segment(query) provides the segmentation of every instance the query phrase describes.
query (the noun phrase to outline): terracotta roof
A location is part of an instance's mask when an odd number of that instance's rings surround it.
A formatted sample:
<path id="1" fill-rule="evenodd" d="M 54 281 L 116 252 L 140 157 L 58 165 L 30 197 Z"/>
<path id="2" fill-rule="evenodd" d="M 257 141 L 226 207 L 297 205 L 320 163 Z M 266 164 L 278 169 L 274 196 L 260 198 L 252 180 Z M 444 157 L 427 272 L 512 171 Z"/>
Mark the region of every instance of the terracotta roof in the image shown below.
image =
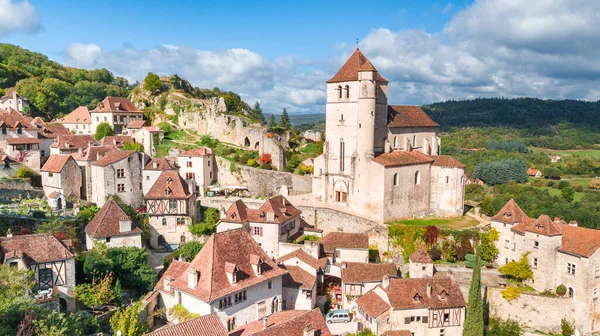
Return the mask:
<path id="1" fill-rule="evenodd" d="M 206 315 L 179 323 L 162 327 L 153 332 L 145 334 L 147 336 L 227 336 L 228 334 L 217 313 L 211 313 L 213 314 Z"/>
<path id="2" fill-rule="evenodd" d="M 145 120 L 141 119 L 143 120 L 137 119 L 139 120 L 133 120 L 129 122 L 126 126 L 126 128 L 131 129 L 139 129 L 145 126 Z"/>
<path id="3" fill-rule="evenodd" d="M 309 273 L 300 267 L 298 266 L 284 265 L 279 266 L 290 273 L 284 275 L 282 281 L 284 287 L 295 288 L 306 290 L 312 290 L 315 285 L 317 280 L 315 275 Z"/>
<path id="4" fill-rule="evenodd" d="M 226 216 L 223 221 L 228 222 L 244 223 L 248 222 L 263 223 L 275 223 L 280 224 L 296 216 L 299 216 L 302 212 L 291 204 L 285 197 L 280 195 L 271 198 L 264 203 L 259 209 L 250 209 L 240 200 L 234 202 L 226 212 Z M 273 213 L 273 220 L 269 219 L 268 213 Z"/>
<path id="5" fill-rule="evenodd" d="M 165 290 L 164 284 L 164 280 L 169 278 L 173 281 L 178 278 L 187 276 L 187 270 L 191 263 L 179 261 L 175 259 L 171 263 L 165 272 L 155 286 L 155 289 L 164 292 L 171 294 L 174 294 L 174 290 L 172 286 L 169 290 Z"/>
<path id="6" fill-rule="evenodd" d="M 320 269 L 324 270 L 328 259 L 326 258 L 317 259 L 305 252 L 302 248 L 298 248 L 298 249 L 292 252 L 278 258 L 276 262 L 279 264 L 284 263 L 289 260 L 295 258 L 314 268 L 316 270 Z"/>
<path id="7" fill-rule="evenodd" d="M 189 191 L 189 187 L 187 183 L 179 174 L 177 170 L 164 170 L 159 176 L 153 185 L 143 198 L 148 199 L 186 199 L 194 195 Z"/>
<path id="8" fill-rule="evenodd" d="M 357 48 L 354 52 L 345 63 L 332 78 L 327 81 L 327 83 L 345 82 L 352 81 L 358 81 L 358 73 L 361 71 L 377 71 L 373 65 L 359 49 Z M 389 82 L 385 79 L 377 72 L 377 82 L 387 83 Z"/>
<path id="9" fill-rule="evenodd" d="M 342 283 L 355 283 L 376 282 L 381 282 L 384 276 L 393 277 L 397 276 L 396 265 L 391 263 L 384 263 L 382 264 L 376 263 L 343 262 L 341 268 L 341 279 Z"/>
<path id="10" fill-rule="evenodd" d="M 163 133 L 165 132 L 161 129 L 155 126 L 145 126 L 147 127 L 142 127 L 142 130 L 146 130 L 151 133 Z"/>
<path id="11" fill-rule="evenodd" d="M 382 314 L 389 310 L 389 306 L 376 292 L 371 290 L 365 294 L 357 298 L 356 303 L 357 305 L 365 310 L 367 314 L 373 318 L 377 318 Z"/>
<path id="12" fill-rule="evenodd" d="M 137 112 L 142 113 L 128 98 L 116 97 L 107 97 L 102 101 L 98 105 L 92 112 Z"/>
<path id="13" fill-rule="evenodd" d="M 74 258 L 75 256 L 65 244 L 51 234 L 47 233 L 33 234 L 8 237 L 0 237 L 0 249 L 4 255 L 4 261 L 14 256 L 22 258 L 28 265 L 63 260 Z"/>
<path id="14" fill-rule="evenodd" d="M 86 106 L 80 106 L 74 110 L 70 113 L 57 121 L 60 123 L 75 124 L 91 124 L 91 116 L 89 110 Z"/>
<path id="15" fill-rule="evenodd" d="M 433 263 L 433 261 L 423 245 L 421 244 L 417 249 L 416 251 L 412 253 L 409 257 L 409 261 L 417 263 Z"/>
<path id="16" fill-rule="evenodd" d="M 55 199 L 61 194 L 57 191 L 53 191 L 46 197 L 49 199 Z"/>
<path id="17" fill-rule="evenodd" d="M 530 232 L 547 236 L 553 236 L 562 234 L 562 229 L 561 224 L 553 222 L 548 215 L 541 215 L 537 220 L 529 219 L 522 222 L 514 226 L 512 230 L 523 233 L 524 232 Z"/>
<path id="18" fill-rule="evenodd" d="M 186 151 L 179 154 L 179 157 L 189 157 L 202 156 L 211 155 L 213 154 L 213 150 L 207 147 L 200 147 L 190 150 Z"/>
<path id="19" fill-rule="evenodd" d="M 398 330 L 388 331 L 381 335 L 384 336 L 412 336 L 412 332 L 409 330 L 404 329 L 402 330 Z"/>
<path id="20" fill-rule="evenodd" d="M 40 130 L 38 130 L 38 137 L 41 138 L 46 138 L 53 139 L 57 137 L 59 135 L 71 135 L 71 133 L 64 125 L 56 123 L 49 123 L 51 124 L 46 124 L 42 126 L 40 126 Z"/>
<path id="21" fill-rule="evenodd" d="M 283 275 L 287 272 L 276 265 L 249 234 L 244 229 L 235 229 L 216 233 L 211 236 L 201 250 L 190 264 L 187 271 L 175 279 L 170 285 L 176 289 L 191 295 L 205 302 L 212 302 L 222 297 Z M 225 267 L 227 263 L 236 265 L 238 270 L 237 281 L 233 284 L 229 282 Z M 258 255 L 262 260 L 262 273 L 257 276 L 250 262 L 251 255 Z M 188 271 L 196 270 L 200 276 L 196 288 L 188 288 Z"/>
<path id="22" fill-rule="evenodd" d="M 398 105 L 392 106 L 391 104 L 388 108 L 388 113 L 391 121 L 387 124 L 389 128 L 402 127 L 439 127 L 439 124 L 434 121 L 418 106 L 402 106 Z"/>
<path id="23" fill-rule="evenodd" d="M 42 172 L 60 173 L 69 160 L 73 160 L 70 154 L 52 154 L 41 169 Z"/>
<path id="24" fill-rule="evenodd" d="M 131 136 L 125 135 L 116 135 L 112 136 L 105 136 L 100 142 L 101 145 L 114 145 L 120 148 L 122 148 L 124 144 L 128 141 L 132 141 L 133 143 L 133 139 Z"/>
<path id="25" fill-rule="evenodd" d="M 12 145 L 31 144 L 39 144 L 40 142 L 38 138 L 36 137 L 22 137 L 18 138 L 6 138 L 7 144 Z"/>
<path id="26" fill-rule="evenodd" d="M 144 170 L 162 171 L 169 170 L 177 170 L 178 168 L 175 158 L 167 157 L 156 157 L 158 158 L 154 158 L 148 162 L 144 168 Z M 156 168 L 155 166 L 156 163 Z"/>
<path id="27" fill-rule="evenodd" d="M 425 164 L 434 162 L 434 159 L 427 155 L 417 150 L 413 150 L 409 152 L 407 151 L 393 151 L 389 153 L 383 153 L 376 157 L 373 161 L 385 167 L 403 166 L 408 165 L 421 164 Z"/>
<path id="28" fill-rule="evenodd" d="M 72 154 L 75 160 L 82 161 L 95 161 L 106 153 L 113 150 L 117 150 L 117 146 L 111 145 L 109 146 L 92 146 L 88 147 L 80 154 L 78 153 Z"/>
<path id="29" fill-rule="evenodd" d="M 46 126 L 46 123 L 39 117 L 34 117 L 30 122 L 32 125 L 40 127 L 45 126 Z"/>
<path id="30" fill-rule="evenodd" d="M 109 165 L 113 164 L 126 158 L 138 152 L 131 150 L 124 150 L 117 149 L 106 152 L 103 157 L 92 163 L 93 165 L 98 166 L 105 167 Z"/>
<path id="31" fill-rule="evenodd" d="M 67 149 L 76 149 L 80 148 L 85 149 L 91 144 L 96 145 L 100 144 L 94 139 L 94 137 L 90 135 L 61 135 L 63 134 L 57 136 L 51 146 L 52 148 Z"/>
<path id="32" fill-rule="evenodd" d="M 8 110 L 0 110 L 0 127 L 3 126 L 10 128 L 17 128 L 19 125 L 25 129 L 33 129 L 37 127 L 31 125 L 30 121 L 25 116 L 18 112 L 12 109 Z"/>
<path id="33" fill-rule="evenodd" d="M 308 328 L 313 328 L 315 336 L 330 336 L 332 335 L 319 309 L 316 308 L 312 310 L 289 310 L 277 312 L 267 317 L 267 328 L 264 327 L 264 321 L 261 320 L 249 323 L 230 333 L 231 336 L 305 336 L 304 331 Z"/>
<path id="34" fill-rule="evenodd" d="M 559 251 L 586 257 L 590 257 L 600 246 L 600 230 L 566 225 L 562 225 L 562 243 Z"/>
<path id="35" fill-rule="evenodd" d="M 500 221 L 508 223 L 519 223 L 525 220 L 530 219 L 525 213 L 512 198 L 511 198 L 499 212 L 491 218 L 494 220 Z"/>
<path id="36" fill-rule="evenodd" d="M 537 169 L 533 168 L 529 168 L 527 171 L 528 175 L 530 176 L 534 176 L 538 173 L 541 172 Z"/>
<path id="37" fill-rule="evenodd" d="M 443 167 L 464 168 L 467 166 L 458 160 L 450 156 L 444 155 L 432 155 L 430 156 L 434 161 L 433 166 Z"/>
<path id="38" fill-rule="evenodd" d="M 94 217 L 87 225 L 85 229 L 86 234 L 92 238 L 110 237 L 137 234 L 141 234 L 143 231 L 132 223 L 132 230 L 124 232 L 120 232 L 120 220 L 126 218 L 131 220 L 113 199 L 109 199 L 102 207 Z"/>
<path id="39" fill-rule="evenodd" d="M 368 234 L 349 233 L 339 232 L 331 232 L 322 238 L 318 241 L 323 247 L 324 252 L 329 253 L 333 253 L 336 248 L 346 248 L 369 249 L 369 241 Z"/>
<path id="40" fill-rule="evenodd" d="M 465 300 L 458 284 L 449 277 L 435 277 L 433 278 L 393 279 L 391 279 L 388 288 L 384 290 L 387 294 L 391 307 L 396 309 L 419 308 L 465 307 Z M 431 296 L 427 295 L 428 284 L 431 289 Z M 415 301 L 416 294 L 420 297 L 420 301 Z M 441 299 L 441 294 L 445 295 L 445 299 Z"/>

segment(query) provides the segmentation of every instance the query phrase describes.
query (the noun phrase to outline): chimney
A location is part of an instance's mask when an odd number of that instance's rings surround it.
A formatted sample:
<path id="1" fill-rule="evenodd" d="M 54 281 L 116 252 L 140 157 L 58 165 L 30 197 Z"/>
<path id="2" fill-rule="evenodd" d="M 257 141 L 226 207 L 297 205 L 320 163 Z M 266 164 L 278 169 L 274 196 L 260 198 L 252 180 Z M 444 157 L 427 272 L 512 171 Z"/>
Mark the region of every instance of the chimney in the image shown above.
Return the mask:
<path id="1" fill-rule="evenodd" d="M 163 284 L 164 290 L 170 292 L 171 289 L 170 284 L 174 279 L 172 277 L 168 276 L 169 277 L 165 277 Z"/>
<path id="2" fill-rule="evenodd" d="M 313 336 L 315 335 L 315 331 L 313 326 L 311 325 L 313 324 L 309 324 L 304 330 L 303 332 L 303 336 Z"/>
<path id="3" fill-rule="evenodd" d="M 432 287 L 431 287 L 430 283 L 427 283 L 427 288 L 426 293 L 428 298 L 432 297 L 431 296 Z"/>
<path id="4" fill-rule="evenodd" d="M 83 155 L 83 148 L 79 148 L 78 151 L 79 156 Z"/>
<path id="5" fill-rule="evenodd" d="M 156 162 L 153 162 L 153 168 L 156 169 L 158 168 L 158 162 L 154 161 Z"/>
<path id="6" fill-rule="evenodd" d="M 571 220 L 568 224 L 569 226 L 576 227 L 578 226 L 578 222 L 574 220 Z"/>
<path id="7" fill-rule="evenodd" d="M 195 268 L 190 267 L 188 270 L 188 287 L 192 289 L 195 289 L 197 286 L 198 282 L 198 278 L 199 278 L 197 270 L 193 269 Z"/>
<path id="8" fill-rule="evenodd" d="M 382 286 L 384 290 L 388 290 L 387 289 L 389 286 L 390 281 L 388 276 L 386 275 L 384 275 L 382 281 Z"/>
<path id="9" fill-rule="evenodd" d="M 347 265 L 344 261 L 341 265 L 341 269 L 346 269 L 347 267 Z"/>
<path id="10" fill-rule="evenodd" d="M 392 149 L 389 140 L 386 139 L 384 143 L 384 149 L 385 153 L 390 153 Z"/>
<path id="11" fill-rule="evenodd" d="M 267 217 L 267 221 L 270 222 L 274 222 L 275 220 L 275 216 L 274 212 L 267 212 L 266 217 Z"/>
<path id="12" fill-rule="evenodd" d="M 122 218 L 121 218 L 119 222 L 119 232 L 121 233 L 128 232 L 132 230 L 132 221 L 130 217 L 126 216 Z"/>
<path id="13" fill-rule="evenodd" d="M 178 258 L 179 261 L 184 262 L 186 261 L 186 258 L 184 254 L 182 253 L 181 253 Z"/>
<path id="14" fill-rule="evenodd" d="M 7 230 L 6 237 L 13 237 L 12 230 L 10 228 Z"/>
<path id="15" fill-rule="evenodd" d="M 263 317 L 263 330 L 267 329 L 268 324 L 267 317 Z"/>

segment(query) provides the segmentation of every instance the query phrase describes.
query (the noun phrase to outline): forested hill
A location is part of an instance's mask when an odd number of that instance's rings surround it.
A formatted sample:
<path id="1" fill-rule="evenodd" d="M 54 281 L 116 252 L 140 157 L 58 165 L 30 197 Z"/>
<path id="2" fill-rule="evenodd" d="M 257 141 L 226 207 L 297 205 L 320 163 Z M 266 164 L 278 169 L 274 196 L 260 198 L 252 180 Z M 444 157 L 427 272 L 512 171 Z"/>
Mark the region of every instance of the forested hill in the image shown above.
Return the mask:
<path id="1" fill-rule="evenodd" d="M 553 125 L 564 122 L 568 122 L 578 126 L 591 127 L 597 127 L 600 119 L 600 103 L 572 100 L 544 100 L 533 98 L 518 98 L 514 99 L 492 98 L 482 98 L 473 100 L 441 102 L 423 106 L 428 115 L 443 127 L 486 126 L 505 126 L 519 128 L 536 128 Z"/>

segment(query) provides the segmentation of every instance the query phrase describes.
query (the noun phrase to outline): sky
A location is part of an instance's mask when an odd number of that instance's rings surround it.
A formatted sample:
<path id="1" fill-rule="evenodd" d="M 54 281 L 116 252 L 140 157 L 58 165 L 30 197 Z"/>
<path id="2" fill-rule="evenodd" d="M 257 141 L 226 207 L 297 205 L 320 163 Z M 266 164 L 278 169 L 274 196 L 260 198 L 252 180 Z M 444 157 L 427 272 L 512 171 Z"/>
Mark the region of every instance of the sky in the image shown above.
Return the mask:
<path id="1" fill-rule="evenodd" d="M 292 113 L 323 112 L 325 108 L 325 81 L 333 76 L 358 45 L 383 76 L 390 81 L 389 103 L 418 105 L 453 99 L 471 99 L 481 97 L 536 97 L 546 99 L 600 100 L 600 0 L 504 0 L 336 1 L 144 1 L 0 0 L 0 41 L 17 45 L 41 53 L 65 65 L 87 68 L 106 68 L 132 82 L 143 80 L 148 72 L 168 75 L 176 73 L 202 88 L 217 87 L 239 93 L 249 105 L 259 100 L 266 113 L 279 113 L 284 107 Z"/>

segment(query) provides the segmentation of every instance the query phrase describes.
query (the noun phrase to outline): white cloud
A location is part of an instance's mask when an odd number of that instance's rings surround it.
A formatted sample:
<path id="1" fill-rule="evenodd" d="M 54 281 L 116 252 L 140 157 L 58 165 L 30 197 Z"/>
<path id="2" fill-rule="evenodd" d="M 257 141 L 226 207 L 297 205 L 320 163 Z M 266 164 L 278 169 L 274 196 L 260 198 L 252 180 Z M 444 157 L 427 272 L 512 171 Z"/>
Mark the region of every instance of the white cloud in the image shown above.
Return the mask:
<path id="1" fill-rule="evenodd" d="M 101 55 L 102 51 L 98 45 L 92 44 L 71 43 L 65 50 L 65 54 L 68 59 L 72 62 L 80 66 L 85 67 L 92 67 L 97 65 L 98 59 Z"/>
<path id="2" fill-rule="evenodd" d="M 16 31 L 26 31 L 31 32 L 39 29 L 39 23 L 35 8 L 26 0 L 19 2 L 8 0 L 0 0 L 0 37 L 7 35 L 9 33 Z"/>

